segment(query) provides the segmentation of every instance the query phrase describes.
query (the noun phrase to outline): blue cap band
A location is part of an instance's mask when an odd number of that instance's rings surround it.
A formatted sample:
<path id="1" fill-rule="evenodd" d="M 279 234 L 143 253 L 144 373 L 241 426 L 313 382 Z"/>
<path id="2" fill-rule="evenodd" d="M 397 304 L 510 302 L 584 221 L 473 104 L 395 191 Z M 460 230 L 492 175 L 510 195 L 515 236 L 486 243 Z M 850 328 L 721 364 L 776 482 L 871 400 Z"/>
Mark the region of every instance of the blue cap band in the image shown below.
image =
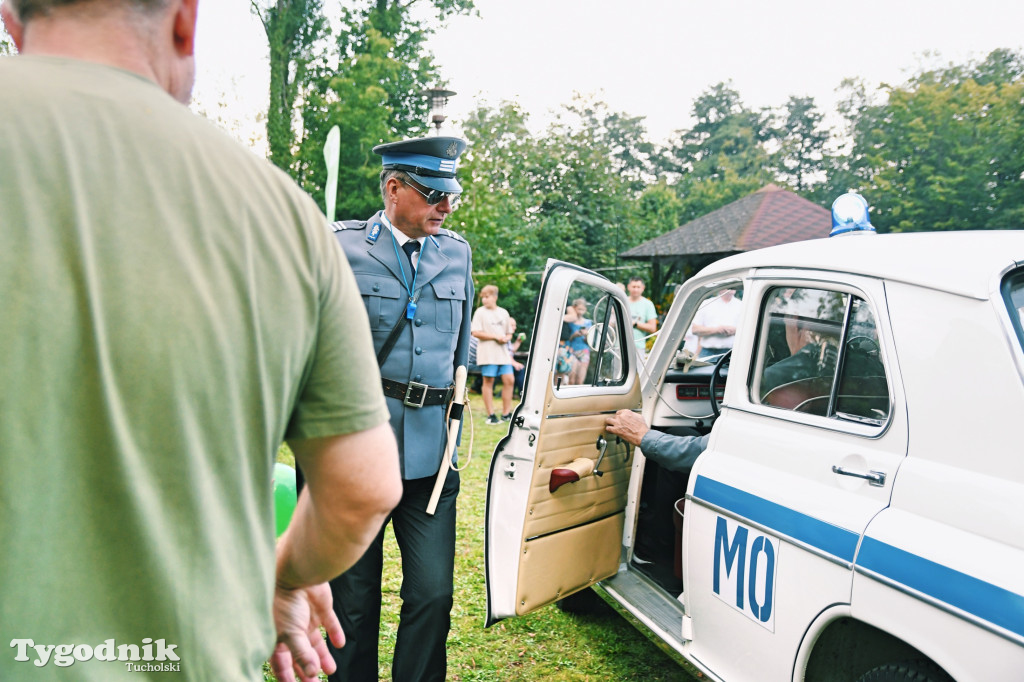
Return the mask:
<path id="1" fill-rule="evenodd" d="M 404 170 L 417 169 L 413 171 L 422 174 L 436 173 L 444 177 L 454 177 L 456 172 L 457 160 L 453 159 L 443 159 L 438 157 L 420 154 L 398 153 L 384 153 L 382 157 L 382 166 L 386 168 L 398 166 L 405 166 Z"/>

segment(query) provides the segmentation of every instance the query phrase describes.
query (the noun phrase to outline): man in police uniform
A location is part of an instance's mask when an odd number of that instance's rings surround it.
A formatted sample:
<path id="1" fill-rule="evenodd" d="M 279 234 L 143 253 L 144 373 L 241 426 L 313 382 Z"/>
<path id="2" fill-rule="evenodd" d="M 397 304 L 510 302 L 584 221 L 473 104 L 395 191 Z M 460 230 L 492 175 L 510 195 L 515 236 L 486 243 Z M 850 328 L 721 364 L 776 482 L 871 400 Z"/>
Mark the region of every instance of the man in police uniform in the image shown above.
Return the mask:
<path id="1" fill-rule="evenodd" d="M 428 137 L 380 145 L 372 150 L 382 156 L 381 190 L 385 208 L 366 221 L 337 222 L 333 227 L 355 275 L 368 315 L 393 429 L 398 441 L 404 494 L 390 518 L 402 557 L 403 575 L 401 616 L 392 668 L 395 681 L 444 680 L 446 673 L 446 643 L 452 603 L 455 535 L 455 502 L 459 487 L 458 472 L 449 470 L 435 515 L 425 513 L 447 442 L 446 410 L 452 396 L 454 368 L 467 364 L 473 299 L 470 247 L 463 238 L 441 226 L 458 202 L 462 188 L 455 177 L 458 156 L 466 149 L 466 141 L 451 137 Z M 332 582 L 335 606 L 348 642 L 342 649 L 331 649 L 339 669 L 330 679 L 350 681 L 378 680 L 377 646 L 379 630 L 384 528 L 355 567 Z"/>

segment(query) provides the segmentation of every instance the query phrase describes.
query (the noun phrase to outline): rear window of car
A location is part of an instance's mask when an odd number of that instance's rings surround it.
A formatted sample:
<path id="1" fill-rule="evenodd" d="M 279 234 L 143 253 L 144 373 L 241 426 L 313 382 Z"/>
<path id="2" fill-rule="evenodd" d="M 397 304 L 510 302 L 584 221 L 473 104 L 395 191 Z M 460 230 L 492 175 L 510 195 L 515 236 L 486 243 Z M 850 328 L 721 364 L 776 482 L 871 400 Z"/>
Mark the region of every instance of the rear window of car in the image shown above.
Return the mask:
<path id="1" fill-rule="evenodd" d="M 1024 349 L 1024 270 L 1016 270 L 1008 275 L 1004 280 L 1003 287 L 1003 296 L 1008 308 L 1012 324 L 1017 334 L 1018 341 Z"/>
<path id="2" fill-rule="evenodd" d="M 889 417 L 890 405 L 888 382 L 882 359 L 876 317 L 865 300 L 849 293 L 815 288 L 777 287 L 768 291 L 761 310 L 757 351 L 751 396 L 752 400 L 775 408 L 867 424 L 880 425 Z"/>

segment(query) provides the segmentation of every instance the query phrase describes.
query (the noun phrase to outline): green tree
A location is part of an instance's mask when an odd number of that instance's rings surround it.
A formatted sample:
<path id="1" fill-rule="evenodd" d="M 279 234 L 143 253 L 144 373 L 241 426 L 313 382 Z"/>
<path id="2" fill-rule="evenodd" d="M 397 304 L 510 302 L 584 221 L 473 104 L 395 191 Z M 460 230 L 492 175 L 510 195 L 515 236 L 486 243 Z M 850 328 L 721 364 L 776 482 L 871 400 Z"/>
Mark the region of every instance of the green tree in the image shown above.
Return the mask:
<path id="1" fill-rule="evenodd" d="M 888 96 L 884 103 L 862 107 L 853 111 L 853 151 L 849 157 L 850 169 L 871 201 L 876 228 L 894 231 L 1007 228 L 1020 226 L 1024 201 L 1024 107 L 1023 56 L 999 49 L 978 64 L 956 65 L 921 73 L 903 86 L 886 88 Z"/>
<path id="2" fill-rule="evenodd" d="M 269 46 L 270 92 L 267 120 L 267 136 L 270 161 L 288 171 L 292 162 L 292 150 L 295 140 L 293 132 L 293 117 L 302 84 L 310 63 L 314 60 L 316 47 L 325 30 L 326 20 L 323 14 L 322 0 L 277 0 L 273 2 L 251 1 L 251 12 L 258 15 L 262 22 Z"/>
<path id="3" fill-rule="evenodd" d="M 773 138 L 774 133 L 769 112 L 754 112 L 744 106 L 738 93 L 727 83 L 719 83 L 706 91 L 695 100 L 692 113 L 696 123 L 691 129 L 679 131 L 658 159 L 658 169 L 677 180 L 674 187 L 681 202 L 679 217 L 682 223 L 690 221 L 775 181 L 770 157 L 765 150 L 765 142 Z"/>
<path id="4" fill-rule="evenodd" d="M 419 3 L 378 0 L 344 8 L 341 13 L 342 29 L 322 58 L 310 66 L 303 89 L 302 126 L 296 146 L 297 153 L 293 163 L 293 173 L 306 190 L 318 198 L 323 196 L 326 172 L 322 148 L 328 132 L 335 124 L 341 129 L 341 158 L 338 183 L 338 215 L 344 218 L 366 217 L 381 206 L 377 178 L 380 169 L 378 157 L 371 152 L 378 143 L 425 134 L 429 104 L 422 91 L 438 81 L 438 72 L 424 44 L 433 29 L 432 22 L 455 13 L 473 11 L 472 0 L 423 0 Z M 428 17 L 419 6 L 432 9 Z"/>
<path id="5" fill-rule="evenodd" d="M 824 114 L 815 106 L 813 98 L 791 96 L 776 120 L 772 136 L 777 140 L 779 147 L 773 158 L 773 165 L 780 179 L 799 193 L 806 193 L 814 184 L 820 184 L 824 178 L 826 145 L 829 139 L 829 131 L 823 127 Z"/>
<path id="6" fill-rule="evenodd" d="M 696 122 L 692 128 L 678 132 L 675 141 L 670 144 L 661 160 L 661 169 L 667 172 L 705 179 L 718 179 L 728 167 L 741 176 L 763 173 L 768 164 L 768 157 L 762 144 L 773 135 L 769 117 L 766 112 L 754 112 L 743 105 L 738 92 L 726 83 L 719 83 L 703 93 L 694 102 L 692 114 Z"/>
<path id="7" fill-rule="evenodd" d="M 540 218 L 538 180 L 543 171 L 541 143 L 532 136 L 527 127 L 528 116 L 514 103 L 504 102 L 494 109 L 481 107 L 472 112 L 462 126 L 472 144 L 462 158 L 459 172 L 464 191 L 462 205 L 448 220 L 448 226 L 463 235 L 473 247 L 474 279 L 477 289 L 486 284 L 494 284 L 500 288 L 500 301 L 526 332 L 533 319 L 542 268 L 546 257 L 541 250 L 543 222 Z"/>
<path id="8" fill-rule="evenodd" d="M 644 194 L 644 160 L 633 152 L 648 149 L 642 120 L 609 111 L 603 103 L 580 97 L 560 111 L 557 119 L 539 137 L 529 133 L 526 116 L 516 104 L 504 103 L 496 109 L 480 107 L 462 125 L 471 144 L 459 171 L 466 198 L 449 223 L 473 244 L 477 285 L 493 283 L 500 287 L 502 305 L 521 321 L 532 320 L 543 266 L 548 258 L 567 260 L 595 269 L 615 267 L 620 253 L 675 219 L 676 196 L 666 187 L 640 201 Z"/>
<path id="9" fill-rule="evenodd" d="M 634 203 L 644 188 L 643 178 L 647 164 L 646 150 L 650 149 L 642 119 L 608 111 L 606 104 L 578 96 L 573 102 L 565 106 L 545 134 L 543 162 L 548 169 L 540 179 L 542 192 L 541 217 L 551 225 L 544 233 L 545 238 L 554 237 L 546 252 L 591 268 L 615 267 L 618 263 L 618 253 L 630 247 L 634 233 Z"/>
<path id="10" fill-rule="evenodd" d="M 380 158 L 372 152 L 372 148 L 383 141 L 416 134 L 423 131 L 410 127 L 400 134 L 395 134 L 395 107 L 389 100 L 388 85 L 404 67 L 391 56 L 395 44 L 371 27 L 366 31 L 360 53 L 348 60 L 347 68 L 336 72 L 326 69 L 318 79 L 310 84 L 302 113 L 303 135 L 299 144 L 295 173 L 301 185 L 318 199 L 322 199 L 326 180 L 326 170 L 323 147 L 327 132 L 336 124 L 341 133 L 337 212 L 341 218 L 366 218 L 380 208 L 381 200 L 377 178 L 380 170 Z"/>

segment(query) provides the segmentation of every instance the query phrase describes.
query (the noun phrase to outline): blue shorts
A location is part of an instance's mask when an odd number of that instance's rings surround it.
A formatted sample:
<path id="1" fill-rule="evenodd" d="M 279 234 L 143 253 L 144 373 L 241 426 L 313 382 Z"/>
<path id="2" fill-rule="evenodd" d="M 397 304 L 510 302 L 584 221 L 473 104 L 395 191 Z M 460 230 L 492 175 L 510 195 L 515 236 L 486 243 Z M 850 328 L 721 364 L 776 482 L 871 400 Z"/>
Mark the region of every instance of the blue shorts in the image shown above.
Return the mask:
<path id="1" fill-rule="evenodd" d="M 480 368 L 482 377 L 491 377 L 491 378 L 508 374 L 515 374 L 512 365 L 508 364 L 499 365 L 493 364 L 488 365 L 481 365 Z"/>

